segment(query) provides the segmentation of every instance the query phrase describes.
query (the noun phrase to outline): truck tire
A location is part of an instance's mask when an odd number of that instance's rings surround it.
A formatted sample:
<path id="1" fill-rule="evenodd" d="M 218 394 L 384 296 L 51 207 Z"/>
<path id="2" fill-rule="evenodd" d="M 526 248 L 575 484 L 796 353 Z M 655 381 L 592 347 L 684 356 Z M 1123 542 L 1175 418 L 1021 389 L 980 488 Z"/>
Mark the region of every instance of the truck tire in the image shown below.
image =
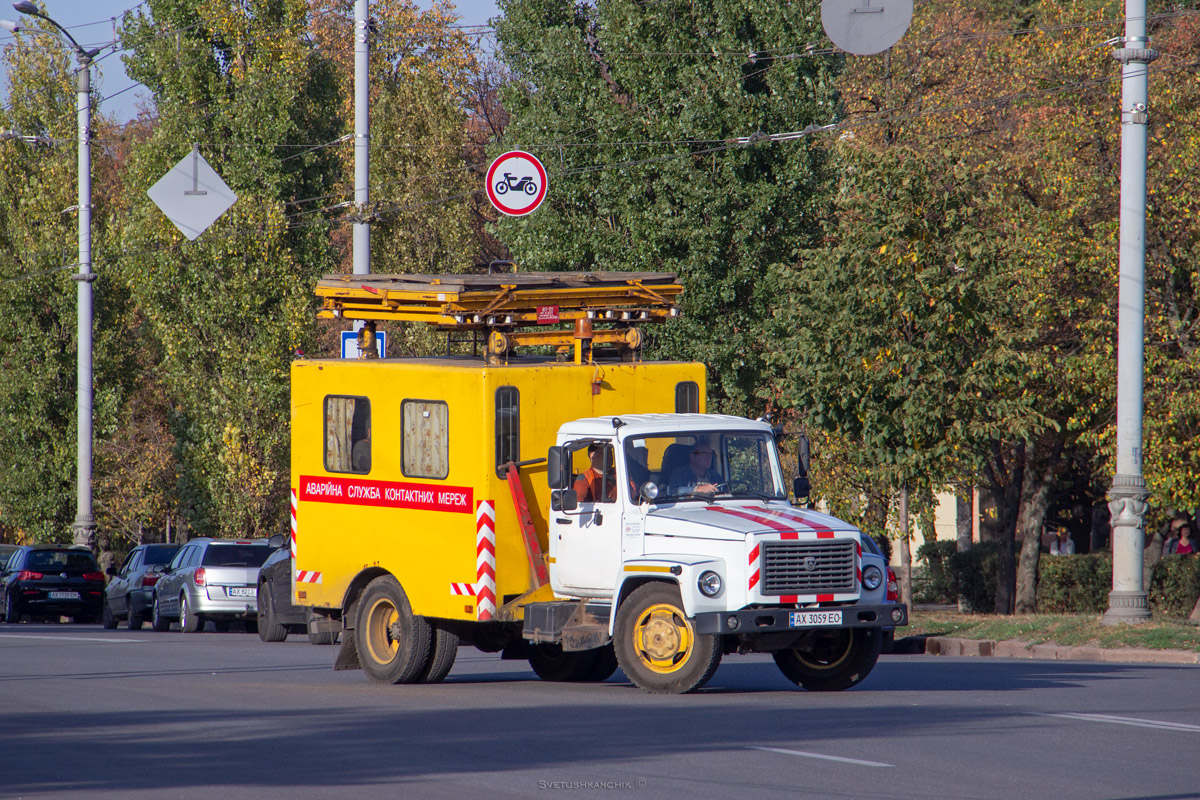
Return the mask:
<path id="1" fill-rule="evenodd" d="M 596 665 L 596 650 L 576 651 L 564 652 L 559 644 L 544 643 L 529 645 L 529 663 L 534 672 L 543 680 L 553 682 L 580 682 L 587 681 Z"/>
<path id="2" fill-rule="evenodd" d="M 613 675 L 619 666 L 613 645 L 610 643 L 594 651 L 596 655 L 594 666 L 585 680 L 589 682 L 603 682 Z"/>
<path id="3" fill-rule="evenodd" d="M 634 590 L 618 609 L 614 629 L 614 643 L 617 660 L 624 673 L 635 685 L 650 693 L 686 693 L 699 688 L 707 682 L 719 666 L 722 650 L 719 635 L 698 635 L 684 613 L 678 586 L 657 582 L 646 584 Z"/>
<path id="4" fill-rule="evenodd" d="M 272 643 L 286 640 L 288 633 L 287 628 L 277 622 L 272 599 L 271 588 L 269 584 L 264 582 L 257 588 L 258 630 L 258 636 L 264 642 Z"/>
<path id="5" fill-rule="evenodd" d="M 459 637 L 452 633 L 436 628 L 433 633 L 429 658 L 424 668 L 418 677 L 417 682 L 430 684 L 442 682 L 449 673 L 455 661 L 459 644 Z"/>
<path id="6" fill-rule="evenodd" d="M 809 691 L 840 691 L 860 683 L 872 670 L 881 652 L 882 630 L 861 628 L 822 631 L 808 637 L 796 646 L 773 653 L 774 660 L 785 677 Z"/>
<path id="7" fill-rule="evenodd" d="M 428 662 L 432 635 L 432 629 L 424 618 L 413 614 L 410 604 L 399 582 L 389 574 L 375 579 L 367 586 L 358 602 L 358 614 L 354 633 L 361 666 L 371 679 L 379 682 L 396 684 L 416 682 Z"/>

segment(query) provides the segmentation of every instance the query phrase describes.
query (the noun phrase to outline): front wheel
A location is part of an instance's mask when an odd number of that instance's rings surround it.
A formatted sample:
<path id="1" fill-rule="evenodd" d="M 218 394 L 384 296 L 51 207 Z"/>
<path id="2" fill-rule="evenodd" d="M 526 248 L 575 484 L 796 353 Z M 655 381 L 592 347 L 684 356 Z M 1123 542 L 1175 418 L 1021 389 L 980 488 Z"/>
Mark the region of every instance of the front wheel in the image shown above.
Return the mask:
<path id="1" fill-rule="evenodd" d="M 152 627 L 154 631 L 161 632 L 169 631 L 171 623 L 170 619 L 163 614 L 159 597 L 155 596 L 152 609 Z"/>
<path id="2" fill-rule="evenodd" d="M 882 630 L 877 628 L 871 629 L 860 628 L 819 631 L 805 636 L 790 648 L 773 653 L 774 660 L 785 677 L 809 691 L 840 691 L 851 687 L 863 681 L 874 667 L 882 648 Z"/>
<path id="3" fill-rule="evenodd" d="M 111 630 L 117 628 L 118 622 L 114 615 L 107 599 L 105 599 L 103 604 L 101 624 L 103 628 Z"/>
<path id="4" fill-rule="evenodd" d="M 257 589 L 258 627 L 258 637 L 265 642 L 282 642 L 287 638 L 288 632 L 286 627 L 278 623 L 273 605 L 270 585 L 262 582 Z"/>
<path id="5" fill-rule="evenodd" d="M 358 611 L 354 636 L 360 664 L 370 678 L 378 682 L 397 684 L 417 682 L 428 662 L 432 635 L 432 629 L 424 618 L 414 614 L 400 583 L 391 575 L 383 575 L 370 582 L 358 602 Z"/>
<path id="6" fill-rule="evenodd" d="M 672 584 L 648 583 L 634 590 L 616 612 L 614 643 L 618 665 L 634 684 L 651 693 L 685 693 L 700 688 L 710 679 L 719 665 L 722 653 L 719 636 L 712 634 L 698 634 L 684 612 L 678 587 Z"/>

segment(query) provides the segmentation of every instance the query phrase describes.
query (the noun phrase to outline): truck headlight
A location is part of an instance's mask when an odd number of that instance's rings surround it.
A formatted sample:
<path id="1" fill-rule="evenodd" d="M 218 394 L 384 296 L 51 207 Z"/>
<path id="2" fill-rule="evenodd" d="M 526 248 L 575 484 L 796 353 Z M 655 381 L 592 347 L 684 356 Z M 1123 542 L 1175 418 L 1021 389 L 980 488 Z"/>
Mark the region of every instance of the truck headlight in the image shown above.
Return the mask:
<path id="1" fill-rule="evenodd" d="M 883 582 L 883 574 L 879 567 L 871 565 L 863 569 L 862 578 L 863 585 L 868 589 L 872 591 L 878 588 Z"/>
<path id="2" fill-rule="evenodd" d="M 716 571 L 706 570 L 699 575 L 698 582 L 698 588 L 701 593 L 707 597 L 714 598 L 720 594 L 723 588 L 723 582 L 721 577 Z"/>

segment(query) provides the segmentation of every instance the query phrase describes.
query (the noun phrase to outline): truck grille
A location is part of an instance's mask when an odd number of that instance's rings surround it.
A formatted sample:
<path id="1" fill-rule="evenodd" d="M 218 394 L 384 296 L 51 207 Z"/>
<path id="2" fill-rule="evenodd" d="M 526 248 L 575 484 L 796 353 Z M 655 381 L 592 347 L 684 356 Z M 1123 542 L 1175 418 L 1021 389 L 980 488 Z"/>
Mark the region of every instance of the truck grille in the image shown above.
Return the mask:
<path id="1" fill-rule="evenodd" d="M 761 592 L 765 595 L 849 593 L 857 590 L 855 567 L 855 545 L 852 540 L 810 541 L 765 541 L 762 546 L 762 566 L 763 582 Z"/>

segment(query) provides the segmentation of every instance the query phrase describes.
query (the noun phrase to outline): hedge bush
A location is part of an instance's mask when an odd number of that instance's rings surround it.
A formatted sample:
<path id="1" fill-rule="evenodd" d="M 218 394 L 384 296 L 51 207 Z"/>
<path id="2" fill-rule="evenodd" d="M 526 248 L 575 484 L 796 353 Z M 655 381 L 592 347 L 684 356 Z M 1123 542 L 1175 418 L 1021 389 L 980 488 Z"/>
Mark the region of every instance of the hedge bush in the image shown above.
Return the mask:
<path id="1" fill-rule="evenodd" d="M 1186 619 L 1192 610 L 1200 593 L 1200 557 L 1167 555 L 1163 557 L 1155 567 L 1148 590 L 1151 608 L 1154 613 L 1170 618 Z"/>
<path id="2" fill-rule="evenodd" d="M 956 603 L 958 595 L 955 583 L 949 571 L 949 560 L 957 551 L 956 541 L 936 541 L 923 543 L 918 550 L 918 558 L 926 563 L 919 591 L 914 587 L 915 602 L 945 604 Z"/>
<path id="3" fill-rule="evenodd" d="M 999 547 L 995 542 L 975 543 L 971 549 L 961 553 L 954 550 L 946 561 L 946 569 L 947 577 L 953 588 L 953 596 L 962 598 L 964 611 L 972 613 L 994 613 L 996 592 L 996 585 L 999 561 Z"/>
<path id="4" fill-rule="evenodd" d="M 1108 595 L 1112 588 L 1112 559 L 1109 553 L 1104 552 L 1085 555 L 1067 556 L 1050 556 L 1043 554 L 1039 560 L 1036 594 L 1037 609 L 1039 613 L 1103 613 L 1108 607 Z"/>

